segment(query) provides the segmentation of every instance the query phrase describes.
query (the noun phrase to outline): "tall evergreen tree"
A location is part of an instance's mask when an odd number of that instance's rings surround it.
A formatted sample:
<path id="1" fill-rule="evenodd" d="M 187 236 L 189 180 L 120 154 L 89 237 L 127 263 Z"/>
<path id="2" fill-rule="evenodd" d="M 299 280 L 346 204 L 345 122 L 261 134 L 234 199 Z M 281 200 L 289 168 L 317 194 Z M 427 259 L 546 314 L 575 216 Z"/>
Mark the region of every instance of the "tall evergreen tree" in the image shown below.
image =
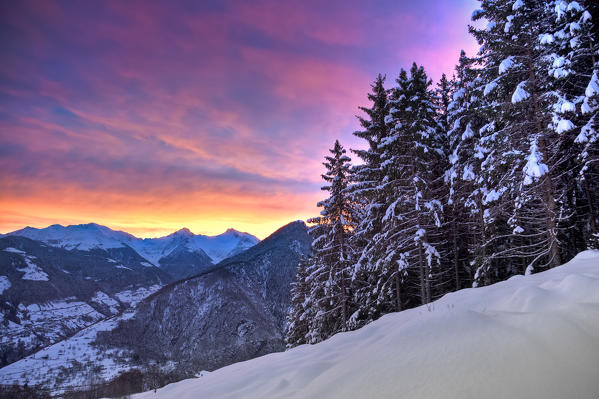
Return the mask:
<path id="1" fill-rule="evenodd" d="M 448 108 L 448 123 L 449 163 L 444 179 L 449 188 L 446 209 L 446 216 L 449 226 L 448 233 L 451 237 L 453 270 L 456 290 L 472 283 L 472 273 L 471 265 L 477 268 L 485 262 L 487 228 L 484 218 L 486 203 L 483 193 L 488 191 L 487 182 L 481 173 L 481 164 L 487 152 L 486 148 L 481 144 L 481 129 L 487 124 L 481 112 L 481 100 L 483 96 L 478 70 L 473 67 L 473 62 L 462 50 L 456 70 L 456 74 L 452 83 L 454 92 Z"/>
<path id="2" fill-rule="evenodd" d="M 491 0 L 481 0 L 482 10 L 475 15 L 476 19 L 485 18 L 490 22 L 486 29 L 470 29 L 481 44 L 480 57 L 484 64 L 483 75 L 486 79 L 486 92 L 492 120 L 501 121 L 487 136 L 492 148 L 488 157 L 483 163 L 490 175 L 494 175 L 495 191 L 499 200 L 495 208 L 499 223 L 503 217 L 507 217 L 507 228 L 500 229 L 493 239 L 499 241 L 491 257 L 503 259 L 508 269 L 499 274 L 496 269 L 496 278 L 522 272 L 522 267 L 530 271 L 535 267 L 551 267 L 561 264 L 561 258 L 557 230 L 560 219 L 559 196 L 556 185 L 557 168 L 554 162 L 556 130 L 546 128 L 551 118 L 546 106 L 547 74 L 543 63 L 546 55 L 537 43 L 541 27 L 547 25 L 550 19 L 545 9 L 545 2 L 540 0 L 498 2 Z M 489 281 L 489 269 L 479 268 L 478 278 Z"/>
<path id="3" fill-rule="evenodd" d="M 402 290 L 411 268 L 416 272 L 420 303 L 429 303 L 432 296 L 431 285 L 434 267 L 439 265 L 440 255 L 436 246 L 441 238 L 440 234 L 442 206 L 441 201 L 437 198 L 440 176 L 434 176 L 436 166 L 443 154 L 442 144 L 438 134 L 433 94 L 429 89 L 431 83 L 423 68 L 413 64 L 409 79 L 406 71 L 402 70 L 392 94 L 390 114 L 387 121 L 391 127 L 390 134 L 380 142 L 383 177 L 380 188 L 383 195 L 385 213 L 381 221 L 382 229 L 365 248 L 365 257 L 371 259 L 368 265 L 379 277 L 374 288 L 382 302 L 393 299 L 396 311 L 403 308 Z"/>
<path id="4" fill-rule="evenodd" d="M 549 1 L 546 7 L 548 14 L 552 16 L 553 25 L 547 26 L 539 38 L 539 42 L 548 54 L 546 64 L 550 79 L 551 89 L 548 93 L 549 105 L 552 116 L 551 127 L 560 133 L 559 159 L 561 163 L 562 183 L 567 193 L 565 204 L 569 206 L 568 216 L 576 219 L 580 234 L 566 234 L 563 239 L 572 256 L 581 244 L 576 245 L 579 238 L 583 241 L 592 241 L 595 246 L 596 236 L 598 232 L 597 197 L 599 186 L 597 123 L 599 112 L 599 40 L 596 35 L 592 14 L 592 2 L 568 2 L 561 0 Z"/>
<path id="5" fill-rule="evenodd" d="M 381 220 L 384 213 L 380 187 L 383 176 L 381 165 L 381 151 L 379 147 L 382 139 L 389 135 L 389 127 L 386 121 L 389 112 L 388 91 L 384 86 L 385 77 L 379 74 L 371 86 L 372 92 L 367 95 L 372 106 L 358 108 L 366 114 L 366 117 L 357 116 L 363 129 L 352 134 L 366 141 L 367 149 L 351 149 L 363 162 L 352 167 L 351 185 L 348 190 L 352 199 L 361 209 L 361 214 L 352 237 L 352 242 L 356 250 L 357 258 L 352 276 L 354 291 L 354 300 L 357 305 L 357 310 L 351 320 L 353 327 L 375 319 L 380 314 L 381 310 L 377 303 L 376 296 L 372 291 L 372 286 L 378 277 L 370 272 L 371 268 L 369 262 L 373 259 L 363 256 L 366 247 L 381 229 Z"/>
<path id="6" fill-rule="evenodd" d="M 289 315 L 288 345 L 319 341 L 339 331 L 359 327 L 385 313 L 428 302 L 450 290 L 495 283 L 516 274 L 532 272 L 555 266 L 584 248 L 599 245 L 599 145 L 597 127 L 599 116 L 599 3 L 592 0 L 479 0 L 482 8 L 473 14 L 473 21 L 487 20 L 486 28 L 469 28 L 481 46 L 477 57 L 469 58 L 462 52 L 452 82 L 443 76 L 434 93 L 423 68 L 413 64 L 409 74 L 402 70 L 392 91 L 384 88 L 384 77 L 379 74 L 368 97 L 372 106 L 360 108 L 367 115 L 359 119 L 364 130 L 353 133 L 368 142 L 365 150 L 353 150 L 364 163 L 353 168 L 338 141 L 325 161 L 328 198 L 320 203 L 321 217 L 311 219 L 314 256 L 302 262 L 292 294 L 292 306 Z"/>
<path id="7" fill-rule="evenodd" d="M 288 348 L 308 343 L 308 339 L 310 320 L 313 315 L 310 299 L 310 287 L 308 278 L 314 266 L 312 257 L 304 256 L 299 260 L 295 281 L 291 286 L 290 296 L 291 300 L 290 306 L 287 317 L 286 345 Z"/>
<path id="8" fill-rule="evenodd" d="M 348 182 L 350 171 L 350 158 L 346 155 L 346 151 L 337 140 L 330 152 L 332 156 L 327 156 L 323 164 L 327 171 L 321 176 L 328 184 L 321 188 L 329 193 L 329 197 L 317 204 L 322 208 L 321 215 L 308 220 L 315 225 L 310 229 L 310 233 L 313 237 L 314 267 L 308 278 L 310 289 L 310 301 L 315 310 L 314 316 L 310 321 L 310 342 L 318 342 L 337 332 L 347 330 L 347 322 L 352 310 L 351 295 L 351 271 L 354 254 L 350 242 L 351 235 L 355 227 L 358 214 L 347 192 Z"/>

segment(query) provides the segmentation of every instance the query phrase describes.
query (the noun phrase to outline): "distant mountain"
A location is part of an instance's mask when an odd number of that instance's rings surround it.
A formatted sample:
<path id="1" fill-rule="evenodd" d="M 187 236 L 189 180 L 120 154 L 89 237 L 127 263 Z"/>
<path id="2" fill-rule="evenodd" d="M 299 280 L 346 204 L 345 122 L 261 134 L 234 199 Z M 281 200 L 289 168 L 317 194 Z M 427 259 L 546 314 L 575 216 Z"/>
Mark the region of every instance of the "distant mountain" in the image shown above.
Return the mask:
<path id="1" fill-rule="evenodd" d="M 0 311 L 2 315 L 0 326 L 0 367 L 18 359 L 36 350 L 65 338 L 80 330 L 100 320 L 119 313 L 172 280 L 171 276 L 163 270 L 149 263 L 129 246 L 102 249 L 97 247 L 84 251 L 77 249 L 67 250 L 19 236 L 0 237 Z"/>
<path id="2" fill-rule="evenodd" d="M 230 229 L 220 235 L 212 237 L 192 234 L 188 229 L 182 229 L 168 236 L 154 239 L 143 239 L 95 223 L 68 226 L 54 225 L 41 229 L 27 227 L 0 237 L 0 310 L 2 317 L 0 325 L 0 367 L 17 360 L 37 350 L 67 337 L 99 321 L 117 314 L 168 283 L 208 270 L 224 257 L 236 254 L 254 245 L 259 241 L 255 236 Z"/>
<path id="3" fill-rule="evenodd" d="M 249 233 L 245 233 L 230 229 L 219 235 L 215 236 L 195 235 L 186 228 L 164 237 L 148 239 L 138 239 L 127 243 L 147 259 L 154 263 L 159 263 L 161 259 L 167 256 L 176 249 L 182 247 L 191 252 L 197 252 L 201 251 L 210 257 L 213 263 L 217 263 L 226 258 L 232 256 L 249 248 L 258 243 L 259 239 Z"/>
<path id="4" fill-rule="evenodd" d="M 225 233 L 215 236 L 196 235 L 185 228 L 164 237 L 158 238 L 141 239 L 123 231 L 116 231 L 101 225 L 92 223 L 88 224 L 64 226 L 54 225 L 41 229 L 29 227 L 9 233 L 5 236 L 21 236 L 40 241 L 52 246 L 69 250 L 76 249 L 81 250 L 122 248 L 127 246 L 133 249 L 142 257 L 152 264 L 160 267 L 171 274 L 173 280 L 196 274 L 202 271 L 225 258 L 235 255 L 255 245 L 259 240 L 251 234 L 239 232 L 233 229 L 228 229 Z"/>
<path id="5" fill-rule="evenodd" d="M 20 236 L 43 242 L 54 247 L 60 247 L 69 250 L 73 249 L 86 250 L 94 248 L 118 248 L 123 247 L 124 243 L 132 242 L 139 239 L 130 234 L 120 231 L 115 231 L 107 227 L 92 223 L 87 224 L 64 226 L 57 224 L 46 227 L 41 229 L 29 227 L 6 234 L 6 236 Z"/>
<path id="6" fill-rule="evenodd" d="M 171 380 L 179 379 L 203 370 L 211 370 L 224 365 L 284 349 L 284 331 L 286 310 L 289 305 L 289 292 L 300 256 L 309 251 L 311 241 L 303 222 L 294 222 L 280 229 L 258 244 L 203 271 L 198 275 L 167 285 L 119 316 L 94 324 L 70 338 L 40 351 L 0 370 L 0 377 L 7 382 L 39 384 L 58 392 L 70 386 L 81 388 L 81 382 L 90 379 L 96 381 L 113 379 L 124 371 L 139 369 L 146 375 L 151 370 L 170 375 Z M 178 256 L 176 251 L 169 254 L 173 261 Z"/>
<path id="7" fill-rule="evenodd" d="M 251 248 L 216 265 L 214 269 L 204 274 L 171 284 L 154 294 L 138 306 L 134 316 L 123 322 L 113 331 L 100 333 L 97 342 L 103 346 L 127 348 L 145 361 L 174 362 L 181 373 L 189 375 L 204 369 L 211 369 L 264 354 L 284 349 L 284 331 L 286 314 L 289 304 L 290 283 L 294 280 L 299 258 L 308 253 L 311 241 L 304 222 L 294 222 L 283 227 L 261 242 Z"/>

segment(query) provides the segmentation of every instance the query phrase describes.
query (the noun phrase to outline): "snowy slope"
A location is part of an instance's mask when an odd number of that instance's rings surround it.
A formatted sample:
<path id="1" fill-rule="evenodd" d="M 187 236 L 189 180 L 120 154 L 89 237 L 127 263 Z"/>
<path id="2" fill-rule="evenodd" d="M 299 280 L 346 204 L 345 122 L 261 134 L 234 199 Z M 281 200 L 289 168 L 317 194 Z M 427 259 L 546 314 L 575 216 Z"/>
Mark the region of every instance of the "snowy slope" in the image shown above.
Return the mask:
<path id="1" fill-rule="evenodd" d="M 67 301 L 63 303 L 48 303 L 42 306 L 30 305 L 28 310 L 31 315 L 32 323 L 41 323 L 33 319 L 42 317 L 42 323 L 51 324 L 48 319 L 52 317 L 63 320 L 63 323 L 81 323 L 79 331 L 71 337 L 61 340 L 59 335 L 46 331 L 46 338 L 56 342 L 22 359 L 0 369 L 0 384 L 39 385 L 47 389 L 54 395 L 59 395 L 69 390 L 85 389 L 89 383 L 90 370 L 94 370 L 94 377 L 100 380 L 109 380 L 130 369 L 132 364 L 131 355 L 128 351 L 115 348 L 99 348 L 93 344 L 99 332 L 113 330 L 121 321 L 133 317 L 134 309 L 126 309 L 122 314 L 108 318 L 96 312 L 84 302 Z M 119 300 L 132 306 L 158 290 L 160 285 L 126 291 L 116 294 Z M 15 332 L 9 329 L 21 328 L 24 332 L 17 339 L 27 342 L 27 323 L 22 326 L 9 322 L 8 330 L 12 335 L 0 336 L 0 344 L 5 338 L 14 339 Z M 81 315 L 86 316 L 85 324 L 76 318 Z M 100 292 L 96 300 L 105 300 Z"/>
<path id="2" fill-rule="evenodd" d="M 65 391 L 88 388 L 90 370 L 94 370 L 97 378 L 110 379 L 131 368 L 130 353 L 116 349 L 100 349 L 92 345 L 98 332 L 113 329 L 120 320 L 130 317 L 131 313 L 126 312 L 122 315 L 101 320 L 82 330 L 73 336 L 41 350 L 36 353 L 0 369 L 0 383 L 5 384 L 20 384 L 41 385 L 54 395 L 62 395 Z"/>
<path id="3" fill-rule="evenodd" d="M 530 276 L 518 276 L 489 287 L 462 290 L 448 295 L 429 305 L 389 315 L 357 331 L 339 334 L 324 342 L 313 346 L 304 345 L 283 353 L 276 353 L 226 367 L 200 377 L 169 385 L 159 390 L 136 395 L 135 399 L 250 398 L 490 398 L 582 398 L 593 399 L 599 397 L 599 252 L 585 251 L 567 264 L 543 273 Z"/>
<path id="4" fill-rule="evenodd" d="M 148 262 L 129 247 L 90 251 L 68 250 L 53 247 L 24 237 L 12 236 L 0 238 L 0 367 L 4 366 L 74 334 L 80 330 L 105 318 L 113 316 L 128 308 L 170 281 L 170 275 L 157 267 L 144 265 Z"/>
<path id="5" fill-rule="evenodd" d="M 67 249 L 89 250 L 95 248 L 107 249 L 112 248 L 119 248 L 127 245 L 131 247 L 143 257 L 158 266 L 160 259 L 167 256 L 178 247 L 182 246 L 191 252 L 198 251 L 203 251 L 216 263 L 227 257 L 234 255 L 256 244 L 259 240 L 251 234 L 239 232 L 233 229 L 228 229 L 225 233 L 215 236 L 196 235 L 185 228 L 165 237 L 148 239 L 141 239 L 122 231 L 115 231 L 107 227 L 91 223 L 87 224 L 66 226 L 54 225 L 41 229 L 28 227 L 6 234 L 16 236 L 23 236 L 35 240 L 42 241 L 50 245 Z"/>

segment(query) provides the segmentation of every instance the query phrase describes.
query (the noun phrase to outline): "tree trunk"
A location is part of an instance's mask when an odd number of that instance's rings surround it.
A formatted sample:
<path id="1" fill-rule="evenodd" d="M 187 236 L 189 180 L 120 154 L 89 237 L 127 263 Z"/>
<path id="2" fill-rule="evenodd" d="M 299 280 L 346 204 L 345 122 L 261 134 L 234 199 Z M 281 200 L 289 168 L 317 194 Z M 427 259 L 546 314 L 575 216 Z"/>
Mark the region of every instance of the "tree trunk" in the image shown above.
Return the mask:
<path id="1" fill-rule="evenodd" d="M 402 309 L 401 296 L 401 279 L 399 273 L 402 273 L 400 272 L 399 271 L 395 278 L 395 282 L 396 300 L 396 309 L 397 311 L 401 311 Z"/>
<path id="2" fill-rule="evenodd" d="M 423 258 L 423 253 L 422 244 L 420 241 L 418 245 L 419 259 L 419 264 L 420 286 L 420 291 L 421 301 L 422 305 L 427 303 L 427 294 L 426 281 L 427 279 L 425 275 L 425 270 Z"/>
<path id="3" fill-rule="evenodd" d="M 585 175 L 584 180 L 585 192 L 589 208 L 589 214 L 590 218 L 591 230 L 593 238 L 591 238 L 591 241 L 596 247 L 598 238 L 597 237 L 596 215 L 595 213 L 593 201 L 593 197 L 591 193 L 591 190 L 589 185 L 588 180 Z"/>
<path id="4" fill-rule="evenodd" d="M 545 216 L 546 234 L 549 241 L 551 259 L 549 264 L 551 268 L 561 264 L 561 258 L 556 233 L 556 225 L 555 220 L 556 212 L 556 208 L 553 185 L 550 175 L 551 169 L 542 177 L 541 185 L 543 196 L 543 201 L 545 205 Z M 536 86 L 536 77 L 533 65 L 532 52 L 529 48 L 528 66 L 529 68 L 529 77 L 531 81 L 532 87 L 531 91 L 533 108 L 533 120 L 536 129 L 539 136 L 538 145 L 545 161 L 551 159 L 547 149 L 545 137 L 541 134 L 543 131 L 541 120 L 539 117 L 540 110 L 539 110 Z"/>
<path id="5" fill-rule="evenodd" d="M 453 243 L 454 265 L 455 283 L 456 291 L 460 289 L 460 283 L 459 262 L 458 255 L 457 236 L 456 217 L 455 206 L 453 207 L 452 224 Z"/>

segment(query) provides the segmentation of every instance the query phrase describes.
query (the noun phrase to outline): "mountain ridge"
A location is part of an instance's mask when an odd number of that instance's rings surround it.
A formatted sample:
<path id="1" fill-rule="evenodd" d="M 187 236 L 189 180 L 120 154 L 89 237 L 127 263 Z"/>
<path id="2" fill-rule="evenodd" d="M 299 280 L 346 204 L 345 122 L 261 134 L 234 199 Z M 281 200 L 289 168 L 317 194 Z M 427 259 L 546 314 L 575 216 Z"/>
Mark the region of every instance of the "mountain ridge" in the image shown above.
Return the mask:
<path id="1" fill-rule="evenodd" d="M 130 233 L 94 223 L 68 225 L 54 224 L 44 228 L 27 227 L 4 234 L 2 237 L 13 236 L 21 236 L 35 240 L 44 242 L 49 245 L 64 248 L 68 250 L 73 249 L 88 250 L 94 248 L 119 248 L 125 245 L 129 246 L 151 263 L 160 267 L 160 260 L 168 256 L 179 247 L 183 246 L 191 253 L 196 252 L 203 253 L 210 258 L 212 263 L 217 263 L 226 258 L 234 255 L 258 243 L 260 240 L 252 234 L 229 228 L 223 233 L 212 236 L 192 233 L 189 229 L 185 227 L 163 237 L 149 238 L 139 238 Z"/>
<path id="2" fill-rule="evenodd" d="M 0 369 L 0 377 L 18 383 L 23 370 L 29 370 L 27 374 L 29 384 L 41 384 L 59 395 L 89 377 L 85 370 L 93 370 L 99 380 L 113 380 L 121 373 L 139 369 L 148 372 L 156 367 L 162 375 L 171 375 L 172 381 L 187 377 L 201 370 L 212 369 L 237 361 L 284 349 L 284 315 L 289 303 L 289 286 L 293 279 L 299 257 L 309 251 L 311 241 L 304 222 L 293 222 L 277 230 L 261 243 L 246 250 L 246 255 L 236 254 L 232 263 L 225 260 L 202 271 L 196 275 L 169 283 L 148 294 L 131 308 L 125 308 L 122 312 L 83 329 L 72 337 L 49 346 Z M 91 252 L 100 254 L 108 250 L 95 249 Z M 28 240 L 22 237 L 9 237 L 10 240 Z M 50 250 L 71 252 L 46 246 Z M 63 367 L 72 367 L 70 372 L 64 372 Z"/>

